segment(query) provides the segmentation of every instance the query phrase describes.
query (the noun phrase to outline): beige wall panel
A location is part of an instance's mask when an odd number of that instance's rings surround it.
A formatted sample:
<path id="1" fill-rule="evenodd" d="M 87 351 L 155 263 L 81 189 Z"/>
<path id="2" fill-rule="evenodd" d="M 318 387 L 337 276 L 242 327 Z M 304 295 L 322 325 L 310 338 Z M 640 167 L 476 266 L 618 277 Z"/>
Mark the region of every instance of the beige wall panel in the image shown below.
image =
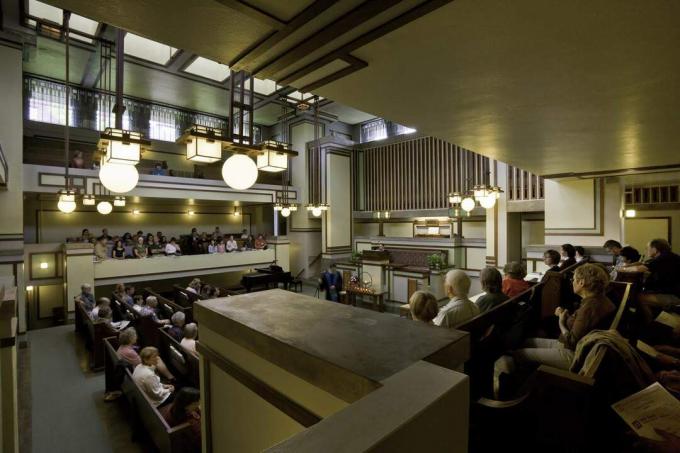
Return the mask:
<path id="1" fill-rule="evenodd" d="M 414 231 L 412 223 L 402 222 L 404 223 L 385 223 L 383 227 L 383 232 L 386 237 L 413 237 L 413 231 Z"/>
<path id="2" fill-rule="evenodd" d="M 467 248 L 467 258 L 466 267 L 467 269 L 480 270 L 486 267 L 486 248 Z"/>
<path id="3" fill-rule="evenodd" d="M 625 244 L 629 245 L 635 248 L 642 254 L 646 254 L 646 245 L 651 239 L 659 238 L 668 240 L 669 223 L 669 219 L 633 218 L 627 218 L 625 221 Z"/>
<path id="4" fill-rule="evenodd" d="M 485 238 L 487 234 L 486 222 L 463 222 L 462 226 L 463 234 L 463 238 Z"/>
<path id="5" fill-rule="evenodd" d="M 327 192 L 327 199 L 330 207 L 326 214 L 327 238 L 327 247 L 351 246 L 351 228 L 352 220 L 351 197 L 351 160 L 349 156 L 342 156 L 328 153 L 326 166 L 327 170 L 326 174 L 328 191 Z"/>
<path id="6" fill-rule="evenodd" d="M 636 219 L 639 219 L 651 217 L 667 217 L 670 219 L 671 227 L 671 236 L 669 239 L 673 248 L 676 253 L 680 250 L 680 209 L 674 210 L 637 210 L 636 215 Z M 628 219 L 626 219 L 624 231 L 625 233 L 623 243 L 630 244 L 628 230 Z M 638 250 L 642 253 L 644 249 Z M 649 237 L 648 240 L 653 238 Z"/>
<path id="7" fill-rule="evenodd" d="M 550 229 L 591 229 L 595 227 L 595 219 L 594 215 L 595 201 L 593 194 L 595 189 L 595 180 L 591 179 L 560 181 L 545 180 L 545 228 Z"/>

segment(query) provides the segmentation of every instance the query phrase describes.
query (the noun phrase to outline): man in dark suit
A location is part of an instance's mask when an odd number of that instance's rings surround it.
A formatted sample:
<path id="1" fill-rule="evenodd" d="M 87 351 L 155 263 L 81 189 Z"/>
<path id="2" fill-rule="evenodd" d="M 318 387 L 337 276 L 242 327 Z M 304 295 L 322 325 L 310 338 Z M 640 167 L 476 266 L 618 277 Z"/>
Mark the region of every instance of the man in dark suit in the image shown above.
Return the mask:
<path id="1" fill-rule="evenodd" d="M 321 283 L 321 289 L 326 289 L 326 300 L 337 302 L 339 301 L 339 293 L 342 289 L 342 276 L 337 270 L 335 264 L 331 264 L 328 270 L 322 274 Z"/>

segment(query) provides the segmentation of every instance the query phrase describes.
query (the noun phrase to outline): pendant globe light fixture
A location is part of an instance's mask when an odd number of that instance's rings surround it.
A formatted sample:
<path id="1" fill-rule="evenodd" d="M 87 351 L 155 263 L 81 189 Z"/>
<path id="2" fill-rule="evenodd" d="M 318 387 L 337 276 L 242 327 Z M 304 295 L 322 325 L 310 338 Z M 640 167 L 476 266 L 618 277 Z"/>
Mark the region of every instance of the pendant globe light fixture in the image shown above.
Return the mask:
<path id="1" fill-rule="evenodd" d="M 472 211 L 475 208 L 476 204 L 475 200 L 471 196 L 467 196 L 461 200 L 461 208 L 468 213 Z"/>
<path id="2" fill-rule="evenodd" d="M 113 208 L 112 204 L 108 201 L 102 201 L 97 204 L 97 210 L 100 214 L 104 215 L 108 215 L 112 212 Z"/>
<path id="3" fill-rule="evenodd" d="M 222 169 L 222 175 L 226 184 L 231 187 L 238 190 L 244 190 L 249 188 L 256 183 L 258 175 L 257 167 L 254 161 L 247 155 L 237 153 L 228 158 L 224 163 Z"/>
<path id="4" fill-rule="evenodd" d="M 106 163 L 102 158 L 99 174 L 99 178 L 104 187 L 110 191 L 116 193 L 126 193 L 132 190 L 137 185 L 139 178 L 139 173 L 134 165 L 128 165 L 112 163 Z"/>
<path id="5" fill-rule="evenodd" d="M 60 211 L 67 214 L 72 212 L 76 209 L 76 205 L 75 196 L 76 196 L 75 191 L 69 190 L 62 190 L 59 195 L 58 203 L 57 206 Z"/>
<path id="6" fill-rule="evenodd" d="M 86 206 L 94 206 L 96 202 L 95 196 L 93 195 L 84 195 L 83 198 L 83 205 Z"/>
<path id="7" fill-rule="evenodd" d="M 57 207 L 63 213 L 67 214 L 73 212 L 76 208 L 76 192 L 70 188 L 71 182 L 69 175 L 69 162 L 70 140 L 69 118 L 70 96 L 69 66 L 70 34 L 69 30 L 70 12 L 65 11 L 63 21 L 65 33 L 65 61 L 66 75 L 65 79 L 66 93 L 65 114 L 66 124 L 64 130 L 64 164 L 65 168 L 64 177 L 64 189 L 59 192 Z"/>
<path id="8" fill-rule="evenodd" d="M 327 204 L 321 202 L 322 195 L 321 192 L 321 151 L 320 144 L 321 126 L 319 116 L 318 96 L 314 95 L 314 145 L 310 152 L 310 167 L 316 170 L 312 176 L 314 179 L 310 185 L 310 192 L 309 196 L 310 202 L 306 207 L 307 211 L 311 213 L 315 217 L 319 217 L 330 208 Z"/>

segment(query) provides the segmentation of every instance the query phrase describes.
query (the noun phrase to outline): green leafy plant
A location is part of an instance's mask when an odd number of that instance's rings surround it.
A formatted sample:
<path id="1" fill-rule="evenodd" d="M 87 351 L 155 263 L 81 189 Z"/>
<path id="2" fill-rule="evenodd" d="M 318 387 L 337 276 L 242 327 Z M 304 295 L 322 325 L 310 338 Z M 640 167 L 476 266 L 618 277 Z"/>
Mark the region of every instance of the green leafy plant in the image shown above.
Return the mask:
<path id="1" fill-rule="evenodd" d="M 430 255 L 427 257 L 427 261 L 428 265 L 431 269 L 441 269 L 443 266 L 443 260 L 441 254 L 437 253 Z"/>
<path id="2" fill-rule="evenodd" d="M 359 252 L 355 251 L 353 252 L 352 253 L 352 262 L 355 263 L 361 260 L 362 254 Z"/>

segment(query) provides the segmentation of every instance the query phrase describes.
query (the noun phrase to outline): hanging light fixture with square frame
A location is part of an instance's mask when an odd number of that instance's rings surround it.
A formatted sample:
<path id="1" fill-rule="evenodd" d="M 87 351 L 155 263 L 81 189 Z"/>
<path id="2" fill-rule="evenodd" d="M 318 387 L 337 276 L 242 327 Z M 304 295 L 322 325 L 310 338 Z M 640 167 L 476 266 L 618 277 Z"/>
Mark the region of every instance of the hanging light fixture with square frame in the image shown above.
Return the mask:
<path id="1" fill-rule="evenodd" d="M 116 207 L 124 207 L 126 204 L 126 198 L 123 196 L 115 196 L 113 202 L 113 206 Z"/>
<path id="2" fill-rule="evenodd" d="M 84 195 L 83 198 L 82 202 L 84 206 L 94 206 L 96 202 L 95 195 Z"/>
<path id="3" fill-rule="evenodd" d="M 209 163 L 213 163 L 222 159 L 222 154 L 223 144 L 231 144 L 226 134 L 222 129 L 209 127 L 200 125 L 194 125 L 189 128 L 177 139 L 176 143 L 181 144 L 186 144 L 186 158 L 194 162 Z"/>
<path id="4" fill-rule="evenodd" d="M 140 161 L 141 157 L 142 148 L 150 146 L 151 142 L 142 138 L 142 133 L 112 128 L 106 128 L 100 136 L 97 147 L 104 153 L 104 163 L 110 164 L 136 165 Z"/>
<path id="5" fill-rule="evenodd" d="M 288 169 L 288 158 L 293 157 L 298 155 L 298 152 L 290 149 L 290 144 L 271 140 L 267 140 L 257 145 L 260 149 L 255 152 L 256 156 L 256 161 L 258 170 L 270 172 L 280 172 Z"/>

